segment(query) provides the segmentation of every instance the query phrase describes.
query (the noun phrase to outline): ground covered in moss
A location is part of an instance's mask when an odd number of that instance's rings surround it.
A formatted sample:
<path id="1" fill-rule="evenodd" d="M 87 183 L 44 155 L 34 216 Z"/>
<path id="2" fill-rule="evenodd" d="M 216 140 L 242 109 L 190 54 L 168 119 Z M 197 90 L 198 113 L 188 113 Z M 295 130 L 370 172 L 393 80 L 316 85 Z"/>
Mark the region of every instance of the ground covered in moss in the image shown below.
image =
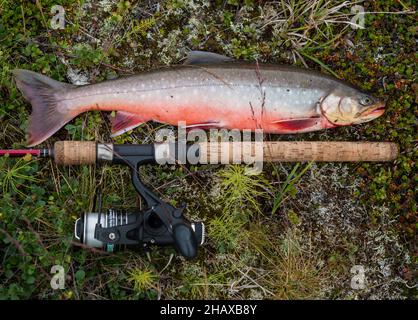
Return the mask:
<path id="1" fill-rule="evenodd" d="M 0 159 L 0 299 L 137 299 L 178 298 L 279 299 L 358 299 L 417 298 L 417 292 L 417 140 L 417 21 L 412 0 L 395 1 L 387 0 L 361 2 L 365 12 L 364 29 L 352 29 L 353 5 L 346 1 L 274 1 L 261 4 L 253 0 L 239 1 L 171 0 L 158 2 L 105 0 L 96 1 L 52 0 L 18 2 L 8 0 L 0 2 L 0 148 L 25 148 L 25 135 L 30 108 L 16 88 L 11 75 L 13 68 L 24 68 L 45 74 L 55 79 L 76 84 L 93 83 L 162 66 L 179 63 L 188 50 L 207 50 L 246 60 L 299 65 L 333 75 L 388 100 L 386 114 L 371 123 L 315 133 L 292 136 L 269 136 L 274 140 L 369 140 L 398 142 L 401 156 L 394 162 L 382 164 L 267 164 L 261 176 L 247 176 L 242 166 L 187 166 L 147 167 L 142 174 L 144 180 L 175 204 L 188 202 L 187 216 L 205 221 L 208 231 L 208 242 L 194 261 L 187 261 L 176 255 L 171 259 L 172 249 L 154 249 L 148 259 L 144 253 L 128 251 L 108 254 L 81 248 L 73 240 L 73 224 L 80 214 L 92 208 L 94 195 L 99 186 L 103 189 L 105 206 L 131 206 L 138 202 L 126 169 L 117 167 L 57 167 L 53 162 L 33 159 Z M 46 147 L 58 140 L 73 139 L 111 141 L 108 114 L 91 112 L 80 116 L 42 145 Z M 160 124 L 148 123 L 115 139 L 117 143 L 151 143 Z M 50 285 L 52 265 L 63 265 L 66 275 L 65 289 L 53 290 Z M 65 10 L 65 29 L 52 29 L 50 23 L 52 5 L 61 4 Z M 364 285 L 358 285 L 358 276 L 364 280 Z"/>

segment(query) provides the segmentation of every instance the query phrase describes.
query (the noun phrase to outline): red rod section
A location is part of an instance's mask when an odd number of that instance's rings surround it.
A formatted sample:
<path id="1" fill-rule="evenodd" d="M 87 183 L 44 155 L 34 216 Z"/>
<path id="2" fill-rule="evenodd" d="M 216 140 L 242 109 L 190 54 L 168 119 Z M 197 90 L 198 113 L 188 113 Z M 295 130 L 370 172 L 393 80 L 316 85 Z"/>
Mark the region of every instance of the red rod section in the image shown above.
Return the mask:
<path id="1" fill-rule="evenodd" d="M 7 150 L 0 150 L 0 156 L 3 156 L 7 154 L 11 157 L 22 157 L 28 154 L 29 154 L 33 156 L 40 156 L 41 150 L 39 149 L 35 149 L 23 150 L 25 149 L 18 150 L 20 149 L 14 150 L 9 150 L 5 149 Z"/>

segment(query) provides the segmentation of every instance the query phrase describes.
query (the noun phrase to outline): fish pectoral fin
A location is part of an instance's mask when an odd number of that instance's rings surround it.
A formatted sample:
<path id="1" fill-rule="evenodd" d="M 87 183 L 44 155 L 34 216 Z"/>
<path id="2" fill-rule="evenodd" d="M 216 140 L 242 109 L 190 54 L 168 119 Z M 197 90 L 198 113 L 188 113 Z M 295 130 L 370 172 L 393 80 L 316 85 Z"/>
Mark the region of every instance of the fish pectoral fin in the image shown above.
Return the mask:
<path id="1" fill-rule="evenodd" d="M 118 111 L 115 116 L 112 120 L 112 133 L 111 137 L 115 137 L 135 128 L 141 124 L 150 120 L 140 115 L 134 114 L 127 112 L 122 111 Z"/>
<path id="2" fill-rule="evenodd" d="M 188 51 L 185 61 L 182 63 L 185 65 L 193 65 L 210 64 L 214 64 L 225 63 L 235 61 L 235 59 L 222 55 L 210 52 L 200 51 L 190 51 L 189 53 Z"/>
<path id="3" fill-rule="evenodd" d="M 288 119 L 273 121 L 272 123 L 277 126 L 279 130 L 286 132 L 298 131 L 307 129 L 312 128 L 316 126 L 321 123 L 321 118 L 319 117 L 315 117 L 311 118 Z"/>

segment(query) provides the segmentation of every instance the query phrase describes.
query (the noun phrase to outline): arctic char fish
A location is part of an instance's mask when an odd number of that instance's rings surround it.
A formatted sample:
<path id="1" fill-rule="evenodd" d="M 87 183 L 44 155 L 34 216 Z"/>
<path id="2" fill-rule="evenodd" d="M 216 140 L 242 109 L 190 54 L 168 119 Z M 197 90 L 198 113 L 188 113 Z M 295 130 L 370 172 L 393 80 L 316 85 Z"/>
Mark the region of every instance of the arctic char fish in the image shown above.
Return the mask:
<path id="1" fill-rule="evenodd" d="M 56 81 L 35 72 L 18 69 L 13 71 L 17 85 L 25 97 L 32 105 L 32 113 L 29 120 L 29 146 L 40 144 L 79 114 L 92 110 L 117 111 L 116 115 L 112 120 L 112 134 L 116 136 L 134 128 L 147 121 L 154 121 L 175 125 L 184 120 L 188 128 L 264 129 L 264 133 L 283 134 L 307 132 L 336 127 L 363 123 L 375 119 L 384 113 L 385 103 L 335 78 L 310 70 L 287 66 L 237 62 L 230 58 L 215 54 L 196 51 L 190 53 L 184 65 L 163 68 L 117 79 L 89 85 L 77 86 Z"/>

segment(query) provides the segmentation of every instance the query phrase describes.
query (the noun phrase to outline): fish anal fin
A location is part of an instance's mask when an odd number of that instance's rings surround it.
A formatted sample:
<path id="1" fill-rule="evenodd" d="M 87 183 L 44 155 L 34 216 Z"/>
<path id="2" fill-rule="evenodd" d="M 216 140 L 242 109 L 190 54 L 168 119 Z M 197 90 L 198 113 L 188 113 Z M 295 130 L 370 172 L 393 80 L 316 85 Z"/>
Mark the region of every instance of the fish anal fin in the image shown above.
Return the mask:
<path id="1" fill-rule="evenodd" d="M 209 121 L 211 122 L 193 124 L 187 125 L 185 126 L 186 130 L 200 129 L 207 129 L 223 127 L 219 121 Z"/>
<path id="2" fill-rule="evenodd" d="M 235 59 L 222 55 L 210 52 L 202 51 L 192 51 L 188 52 L 187 56 L 183 64 L 188 65 L 192 65 L 213 64 L 217 64 L 230 62 L 235 61 Z"/>
<path id="3" fill-rule="evenodd" d="M 150 119 L 144 117 L 140 115 L 135 114 L 123 111 L 118 111 L 115 116 L 112 120 L 112 135 L 110 136 L 114 137 L 122 134 L 128 131 L 133 129 L 141 124 L 150 120 Z"/>
<path id="4" fill-rule="evenodd" d="M 296 132 L 300 131 L 307 130 L 310 128 L 314 128 L 321 124 L 321 118 L 319 117 L 315 117 L 311 118 L 288 119 L 287 119 L 275 121 L 271 122 L 281 131 L 288 132 L 292 132 L 292 131 Z"/>

